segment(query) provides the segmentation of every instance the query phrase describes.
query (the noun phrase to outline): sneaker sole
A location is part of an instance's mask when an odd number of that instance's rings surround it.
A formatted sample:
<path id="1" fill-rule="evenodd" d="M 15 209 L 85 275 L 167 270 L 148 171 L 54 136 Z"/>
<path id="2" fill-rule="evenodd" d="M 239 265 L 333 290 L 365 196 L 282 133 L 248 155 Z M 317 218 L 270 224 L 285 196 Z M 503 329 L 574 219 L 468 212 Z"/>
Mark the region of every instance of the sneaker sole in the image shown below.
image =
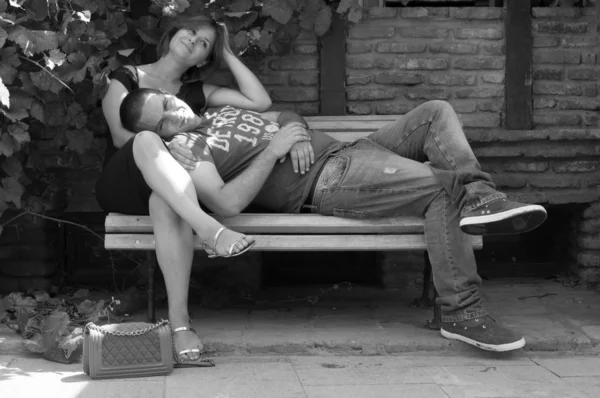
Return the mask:
<path id="1" fill-rule="evenodd" d="M 441 328 L 441 335 L 449 339 L 452 339 L 461 341 L 484 350 L 488 351 L 499 352 L 503 352 L 515 350 L 522 348 L 525 344 L 525 339 L 523 338 L 517 341 L 510 343 L 498 345 L 494 345 L 490 344 L 482 343 L 461 335 L 448 332 Z"/>
<path id="2" fill-rule="evenodd" d="M 496 214 L 479 216 L 466 217 L 460 221 L 460 228 L 464 233 L 472 235 L 497 235 L 523 233 L 528 232 L 536 228 L 544 222 L 547 217 L 547 213 L 543 206 L 536 205 L 529 205 Z"/>

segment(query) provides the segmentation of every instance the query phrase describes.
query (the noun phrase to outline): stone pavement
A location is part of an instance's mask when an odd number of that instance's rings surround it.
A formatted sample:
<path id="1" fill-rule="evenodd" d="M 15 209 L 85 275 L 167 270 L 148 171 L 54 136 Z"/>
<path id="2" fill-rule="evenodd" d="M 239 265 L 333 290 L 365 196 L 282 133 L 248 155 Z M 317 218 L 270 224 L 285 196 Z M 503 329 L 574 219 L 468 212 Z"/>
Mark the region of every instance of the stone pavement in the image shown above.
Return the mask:
<path id="1" fill-rule="evenodd" d="M 35 398 L 99 398 L 103 397 L 152 398 L 158 397 L 175 398 L 323 398 L 327 397 L 362 398 L 460 398 L 507 397 L 597 398 L 600 394 L 600 357 L 562 356 L 558 357 L 545 354 L 521 353 L 502 355 L 475 351 L 458 355 L 445 355 L 426 353 L 389 356 L 267 356 L 219 357 L 215 368 L 175 369 L 171 375 L 164 377 L 91 381 L 81 370 L 81 365 L 62 365 L 31 357 L 0 357 L 0 395 L 4 397 Z"/>
<path id="2" fill-rule="evenodd" d="M 413 352 L 469 352 L 477 350 L 461 342 L 448 340 L 440 336 L 439 331 L 424 329 L 425 322 L 432 317 L 432 309 L 412 308 L 407 304 L 420 294 L 417 290 L 388 291 L 376 288 L 355 286 L 351 290 L 341 283 L 337 290 L 329 286 L 268 289 L 251 301 L 246 299 L 230 303 L 224 309 L 208 309 L 193 302 L 198 296 L 191 291 L 193 326 L 198 332 L 210 356 L 224 356 L 258 354 L 300 355 L 384 355 Z M 521 278 L 484 281 L 482 292 L 486 307 L 496 319 L 524 334 L 527 342 L 525 351 L 566 351 L 596 355 L 600 353 L 600 292 L 583 288 L 576 288 L 550 280 Z M 0 355 L 26 353 L 21 337 L 0 324 Z M 144 311 L 131 316 L 130 320 L 144 320 Z M 167 317 L 163 306 L 158 312 L 158 317 Z"/>

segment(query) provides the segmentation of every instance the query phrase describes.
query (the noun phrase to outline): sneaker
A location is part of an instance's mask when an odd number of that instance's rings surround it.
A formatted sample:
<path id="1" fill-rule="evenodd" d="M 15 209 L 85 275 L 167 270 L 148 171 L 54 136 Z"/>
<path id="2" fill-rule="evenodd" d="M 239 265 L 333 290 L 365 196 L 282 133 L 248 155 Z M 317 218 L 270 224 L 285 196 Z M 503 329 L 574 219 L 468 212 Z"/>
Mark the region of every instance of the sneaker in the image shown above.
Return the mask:
<path id="1" fill-rule="evenodd" d="M 449 339 L 459 340 L 485 350 L 499 352 L 515 350 L 521 348 L 525 345 L 525 339 L 520 335 L 500 325 L 490 316 L 486 316 L 459 322 L 441 322 L 441 335 Z"/>
<path id="2" fill-rule="evenodd" d="M 545 208 L 539 205 L 525 204 L 510 201 L 505 198 L 498 198 L 476 208 L 464 214 L 460 221 L 460 228 L 464 233 L 472 235 L 491 235 L 523 233 L 533 230 L 544 222 L 547 216 Z"/>

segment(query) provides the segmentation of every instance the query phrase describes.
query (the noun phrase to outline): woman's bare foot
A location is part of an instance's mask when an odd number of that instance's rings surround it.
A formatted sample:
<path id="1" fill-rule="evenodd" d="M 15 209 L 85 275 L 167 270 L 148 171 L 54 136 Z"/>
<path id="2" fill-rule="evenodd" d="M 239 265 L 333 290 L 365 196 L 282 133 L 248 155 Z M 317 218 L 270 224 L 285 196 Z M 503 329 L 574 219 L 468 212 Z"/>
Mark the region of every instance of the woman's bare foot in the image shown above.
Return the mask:
<path id="1" fill-rule="evenodd" d="M 203 345 L 196 333 L 192 330 L 183 330 L 174 333 L 173 338 L 176 353 L 178 356 L 178 362 L 191 362 L 199 360 L 203 351 Z M 173 325 L 173 330 L 176 330 L 178 326 Z"/>
<path id="2" fill-rule="evenodd" d="M 210 247 L 205 246 L 205 249 L 209 255 L 215 256 L 226 257 L 234 255 L 243 251 L 250 246 L 254 244 L 255 240 L 253 236 L 248 236 L 244 234 L 236 232 L 227 228 L 221 228 L 217 234 L 211 238 L 212 242 L 209 243 Z"/>

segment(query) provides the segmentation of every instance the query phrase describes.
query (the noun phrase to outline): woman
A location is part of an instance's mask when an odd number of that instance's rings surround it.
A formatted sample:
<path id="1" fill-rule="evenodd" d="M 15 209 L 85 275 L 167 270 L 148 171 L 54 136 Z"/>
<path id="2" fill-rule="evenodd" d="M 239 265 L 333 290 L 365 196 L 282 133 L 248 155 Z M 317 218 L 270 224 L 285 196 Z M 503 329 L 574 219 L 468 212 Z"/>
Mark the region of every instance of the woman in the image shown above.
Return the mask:
<path id="1" fill-rule="evenodd" d="M 169 318 L 174 331 L 174 341 L 178 362 L 187 363 L 198 361 L 202 350 L 202 343 L 193 329 L 189 328 L 189 315 L 187 307 L 190 272 L 193 256 L 193 230 L 210 247 L 208 251 L 221 256 L 239 255 L 254 244 L 254 239 L 226 229 L 200 209 L 194 187 L 186 169 L 194 169 L 195 159 L 188 148 L 169 144 L 168 149 L 158 135 L 151 132 L 132 133 L 122 126 L 119 114 L 120 104 L 129 91 L 139 87 L 154 88 L 173 93 L 190 105 L 196 114 L 202 114 L 207 107 L 229 105 L 259 112 L 267 110 L 271 104 L 270 97 L 258 79 L 232 52 L 228 43 L 228 33 L 225 25 L 216 21 L 214 17 L 201 15 L 185 26 L 175 26 L 165 32 L 158 46 L 159 58 L 156 62 L 135 67 L 122 67 L 112 72 L 109 88 L 102 102 L 103 112 L 110 128 L 112 143 L 119 150 L 107 161 L 96 188 L 97 200 L 104 210 L 132 214 L 150 214 L 154 227 L 157 260 L 164 276 L 168 296 Z M 239 91 L 192 80 L 200 74 L 206 75 L 218 68 L 222 62 L 230 69 L 239 86 Z"/>

